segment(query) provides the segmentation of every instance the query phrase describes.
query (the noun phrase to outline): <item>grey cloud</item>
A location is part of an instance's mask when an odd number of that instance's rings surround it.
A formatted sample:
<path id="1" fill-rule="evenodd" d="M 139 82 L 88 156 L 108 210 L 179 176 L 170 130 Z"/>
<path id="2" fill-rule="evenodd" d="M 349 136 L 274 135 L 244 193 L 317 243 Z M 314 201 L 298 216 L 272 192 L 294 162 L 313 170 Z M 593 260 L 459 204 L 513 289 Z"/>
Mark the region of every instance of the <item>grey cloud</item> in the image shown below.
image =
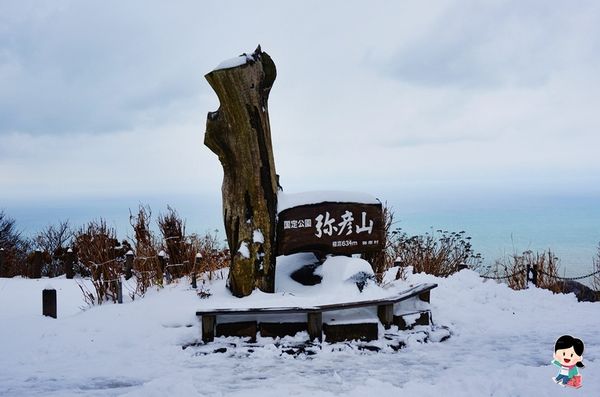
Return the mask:
<path id="1" fill-rule="evenodd" d="M 451 134 L 434 136 L 428 135 L 418 135 L 414 134 L 410 136 L 407 135 L 390 138 L 384 140 L 378 145 L 387 148 L 395 148 L 424 146 L 431 145 L 440 145 L 471 142 L 486 142 L 492 140 L 492 137 L 482 135 L 466 134 Z"/>
<path id="2" fill-rule="evenodd" d="M 526 3 L 510 1 L 491 4 L 486 2 L 466 3 L 462 2 L 451 7 L 438 19 L 433 27 L 416 40 L 400 44 L 400 48 L 384 67 L 386 73 L 394 78 L 407 82 L 429 86 L 449 85 L 464 88 L 487 88 L 510 85 L 535 87 L 545 84 L 553 75 L 574 64 L 576 69 L 583 61 L 597 65 L 600 59 L 596 50 L 600 29 L 592 16 L 600 17 L 599 6 L 589 2 L 568 3 L 560 4 L 555 3 L 550 7 L 547 2 Z"/>
<path id="3" fill-rule="evenodd" d="M 37 16 L 26 5 L 14 11 L 15 18 L 2 20 L 7 26 L 0 39 L 0 133 L 17 132 L 40 134 L 108 132 L 131 128 L 143 121 L 161 124 L 168 116 L 160 108 L 187 108 L 197 104 L 199 94 L 204 89 L 201 72 L 194 73 L 194 68 L 203 60 L 196 56 L 185 56 L 179 47 L 168 41 L 183 32 L 181 28 L 161 31 L 150 28 L 161 15 L 158 9 L 150 13 L 134 7 L 120 7 L 118 13 L 102 2 L 64 3 L 55 9 L 49 9 Z"/>

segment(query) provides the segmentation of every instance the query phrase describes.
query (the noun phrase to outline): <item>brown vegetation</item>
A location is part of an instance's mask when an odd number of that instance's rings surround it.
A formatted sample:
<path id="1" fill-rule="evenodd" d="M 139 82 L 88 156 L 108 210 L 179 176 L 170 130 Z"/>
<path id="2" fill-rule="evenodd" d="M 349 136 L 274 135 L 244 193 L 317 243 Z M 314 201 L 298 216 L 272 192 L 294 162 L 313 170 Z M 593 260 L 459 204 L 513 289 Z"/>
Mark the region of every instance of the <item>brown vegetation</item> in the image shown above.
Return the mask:
<path id="1" fill-rule="evenodd" d="M 118 283 L 123 267 L 125 253 L 132 248 L 125 240 L 121 244 L 116 237 L 116 232 L 114 228 L 108 227 L 105 220 L 101 219 L 97 221 L 92 221 L 82 227 L 75 233 L 74 244 L 74 250 L 79 259 L 79 265 L 84 272 L 90 274 L 95 289 L 95 293 L 86 290 L 84 286 L 80 284 L 84 296 L 89 304 L 100 304 L 107 301 L 117 302 L 118 296 Z"/>
<path id="2" fill-rule="evenodd" d="M 49 225 L 36 235 L 33 239 L 33 247 L 43 253 L 43 261 L 42 276 L 53 277 L 65 273 L 64 265 L 65 261 L 65 256 L 73 241 L 74 233 L 71 229 L 68 221 L 62 221 L 55 225 Z"/>
<path id="3" fill-rule="evenodd" d="M 134 255 L 133 264 L 133 272 L 137 280 L 136 286 L 135 290 L 130 293 L 132 300 L 137 296 L 144 296 L 147 290 L 154 285 L 163 286 L 163 270 L 158 255 L 159 248 L 159 243 L 151 229 L 151 220 L 152 214 L 149 206 L 140 205 L 136 216 L 130 213 L 130 223 L 134 232 L 133 241 L 133 251 Z"/>
<path id="4" fill-rule="evenodd" d="M 451 232 L 439 230 L 435 233 L 425 233 L 425 235 L 416 235 L 410 236 L 400 228 L 394 228 L 394 210 L 386 204 L 383 207 L 384 224 L 385 234 L 384 249 L 381 255 L 372 255 L 364 257 L 372 264 L 378 282 L 382 282 L 383 274 L 393 266 L 397 266 L 396 279 L 404 278 L 406 270 L 410 265 L 415 273 L 423 272 L 437 276 L 446 277 L 464 268 L 470 268 L 476 270 L 481 266 L 482 258 L 479 253 L 475 253 L 470 242 L 471 237 L 465 235 L 465 231 L 457 232 Z"/>
<path id="5" fill-rule="evenodd" d="M 2 211 L 0 211 L 0 276 L 5 277 L 12 277 L 18 275 L 27 275 L 27 267 L 26 263 L 27 255 L 30 249 L 30 244 L 28 240 L 22 237 L 21 232 L 17 230 L 15 220 L 7 215 Z"/>
<path id="6" fill-rule="evenodd" d="M 465 235 L 465 231 L 457 232 L 451 232 L 440 230 L 422 235 L 416 235 L 410 236 L 399 228 L 391 232 L 392 249 L 389 256 L 394 258 L 396 265 L 402 268 L 412 266 L 415 273 L 426 273 L 442 277 L 446 277 L 464 268 L 477 269 L 481 266 L 482 258 L 479 253 L 475 253 L 470 242 L 471 237 Z"/>
<path id="7" fill-rule="evenodd" d="M 557 293 L 562 291 L 562 283 L 557 279 L 560 261 L 551 250 L 540 252 L 535 252 L 527 250 L 521 254 L 514 254 L 505 258 L 496 260 L 492 268 L 487 274 L 496 277 L 509 276 L 506 280 L 507 285 L 511 288 L 517 290 L 525 289 L 527 286 L 527 271 L 528 267 L 536 272 L 537 277 L 536 282 L 536 287 L 547 289 Z"/>

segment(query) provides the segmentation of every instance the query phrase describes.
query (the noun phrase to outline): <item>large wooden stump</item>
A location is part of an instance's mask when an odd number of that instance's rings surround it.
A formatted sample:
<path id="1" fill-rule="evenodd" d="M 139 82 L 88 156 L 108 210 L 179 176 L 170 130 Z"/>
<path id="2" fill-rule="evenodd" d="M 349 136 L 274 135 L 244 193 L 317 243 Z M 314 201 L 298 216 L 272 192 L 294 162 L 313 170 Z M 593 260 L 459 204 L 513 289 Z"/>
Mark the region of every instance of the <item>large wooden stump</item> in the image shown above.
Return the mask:
<path id="1" fill-rule="evenodd" d="M 229 277 L 229 288 L 237 297 L 248 296 L 256 286 L 266 292 L 274 292 L 275 233 L 277 202 L 277 180 L 273 156 L 268 111 L 268 96 L 276 75 L 276 68 L 270 56 L 261 51 L 260 45 L 253 54 L 238 57 L 204 76 L 218 96 L 220 103 L 219 110 L 208 114 L 204 143 L 218 156 L 224 170 L 222 190 L 225 229 L 231 254 L 231 263 Z"/>

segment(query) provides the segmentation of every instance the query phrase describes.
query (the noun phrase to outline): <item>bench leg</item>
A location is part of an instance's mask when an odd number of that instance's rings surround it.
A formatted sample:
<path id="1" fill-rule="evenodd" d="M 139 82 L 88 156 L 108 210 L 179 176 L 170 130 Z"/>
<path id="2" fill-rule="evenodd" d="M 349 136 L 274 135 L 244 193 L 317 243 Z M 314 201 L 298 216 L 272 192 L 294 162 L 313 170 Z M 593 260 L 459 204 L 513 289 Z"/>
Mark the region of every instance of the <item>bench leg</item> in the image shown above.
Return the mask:
<path id="1" fill-rule="evenodd" d="M 384 305 L 379 305 L 377 306 L 379 319 L 383 325 L 385 329 L 389 329 L 391 325 L 393 322 L 393 304 L 382 304 Z"/>
<path id="2" fill-rule="evenodd" d="M 216 316 L 212 315 L 202 315 L 202 340 L 206 343 L 214 341 L 215 333 L 215 324 Z"/>
<path id="3" fill-rule="evenodd" d="M 309 337 L 312 342 L 316 337 L 320 341 L 322 341 L 322 312 L 308 312 L 307 315 L 308 331 Z"/>
<path id="4" fill-rule="evenodd" d="M 430 292 L 429 290 L 420 294 L 419 297 L 420 300 L 425 302 L 430 303 Z"/>

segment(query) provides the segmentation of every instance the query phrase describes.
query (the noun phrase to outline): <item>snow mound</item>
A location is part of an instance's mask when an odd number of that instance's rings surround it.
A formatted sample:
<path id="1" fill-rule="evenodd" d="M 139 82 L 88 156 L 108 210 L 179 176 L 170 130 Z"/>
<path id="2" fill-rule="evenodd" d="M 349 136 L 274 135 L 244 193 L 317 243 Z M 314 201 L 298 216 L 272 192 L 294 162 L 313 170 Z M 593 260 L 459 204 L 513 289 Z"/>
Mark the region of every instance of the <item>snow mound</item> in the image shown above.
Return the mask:
<path id="1" fill-rule="evenodd" d="M 431 330 L 418 328 L 398 336 L 398 344 L 385 338 L 367 345 L 380 347 L 382 351 L 360 350 L 360 343 L 305 345 L 306 333 L 285 339 L 257 338 L 257 343 L 247 346 L 238 338 L 216 340 L 214 345 L 200 343 L 201 327 L 195 311 L 212 308 L 316 303 L 323 304 L 334 298 L 340 301 L 355 296 L 364 297 L 383 289 L 368 285 L 361 295 L 355 287 L 334 292 L 315 287 L 295 286 L 307 294 L 283 292 L 267 294 L 256 291 L 248 298 L 238 299 L 226 290 L 227 271 L 215 272 L 212 279 L 200 279 L 199 283 L 213 294 L 207 299 L 200 299 L 186 280 L 148 291 L 145 298 L 127 299 L 123 305 L 105 304 L 82 311 L 85 305 L 78 282 L 93 288 L 90 280 L 0 278 L 0 395 L 15 396 L 156 396 L 169 395 L 286 396 L 293 390 L 297 396 L 323 397 L 376 395 L 455 396 L 592 396 L 600 387 L 600 303 L 579 303 L 573 294 L 563 295 L 536 288 L 515 291 L 493 281 L 485 281 L 475 272 L 466 269 L 445 279 L 406 271 L 407 280 L 390 280 L 385 290 L 391 295 L 418 283 L 431 282 L 440 285 L 431 292 L 431 307 L 434 325 Z M 563 389 L 551 381 L 557 370 L 551 363 L 555 340 L 565 333 L 583 339 L 585 346 L 582 390 Z M 49 281 L 57 289 L 59 318 L 53 319 L 41 315 L 41 290 Z M 277 258 L 277 277 L 292 272 L 293 268 L 317 260 L 311 253 Z M 339 279 L 362 266 L 352 259 L 347 271 L 340 269 Z M 449 331 L 453 336 L 444 343 L 421 343 L 440 341 L 448 336 Z M 392 349 L 401 342 L 406 346 L 397 352 Z M 335 270 L 324 268 L 324 276 Z M 294 285 L 288 278 L 286 288 Z M 219 347 L 223 354 L 213 354 Z M 298 301 L 284 301 L 291 297 Z"/>
<path id="2" fill-rule="evenodd" d="M 374 274 L 370 264 L 366 261 L 359 258 L 350 258 L 342 256 L 328 257 L 325 262 L 315 270 L 315 274 L 322 276 L 323 278 L 321 285 L 326 288 L 334 288 L 337 286 L 342 285 L 348 282 L 354 282 L 354 278 L 358 275 L 365 274 L 368 276 L 374 276 Z"/>
<path id="3" fill-rule="evenodd" d="M 223 61 L 212 70 L 214 71 L 232 68 L 240 66 L 250 62 L 254 61 L 254 57 L 252 55 L 252 51 L 248 54 L 245 53 L 236 57 L 228 59 Z"/>

